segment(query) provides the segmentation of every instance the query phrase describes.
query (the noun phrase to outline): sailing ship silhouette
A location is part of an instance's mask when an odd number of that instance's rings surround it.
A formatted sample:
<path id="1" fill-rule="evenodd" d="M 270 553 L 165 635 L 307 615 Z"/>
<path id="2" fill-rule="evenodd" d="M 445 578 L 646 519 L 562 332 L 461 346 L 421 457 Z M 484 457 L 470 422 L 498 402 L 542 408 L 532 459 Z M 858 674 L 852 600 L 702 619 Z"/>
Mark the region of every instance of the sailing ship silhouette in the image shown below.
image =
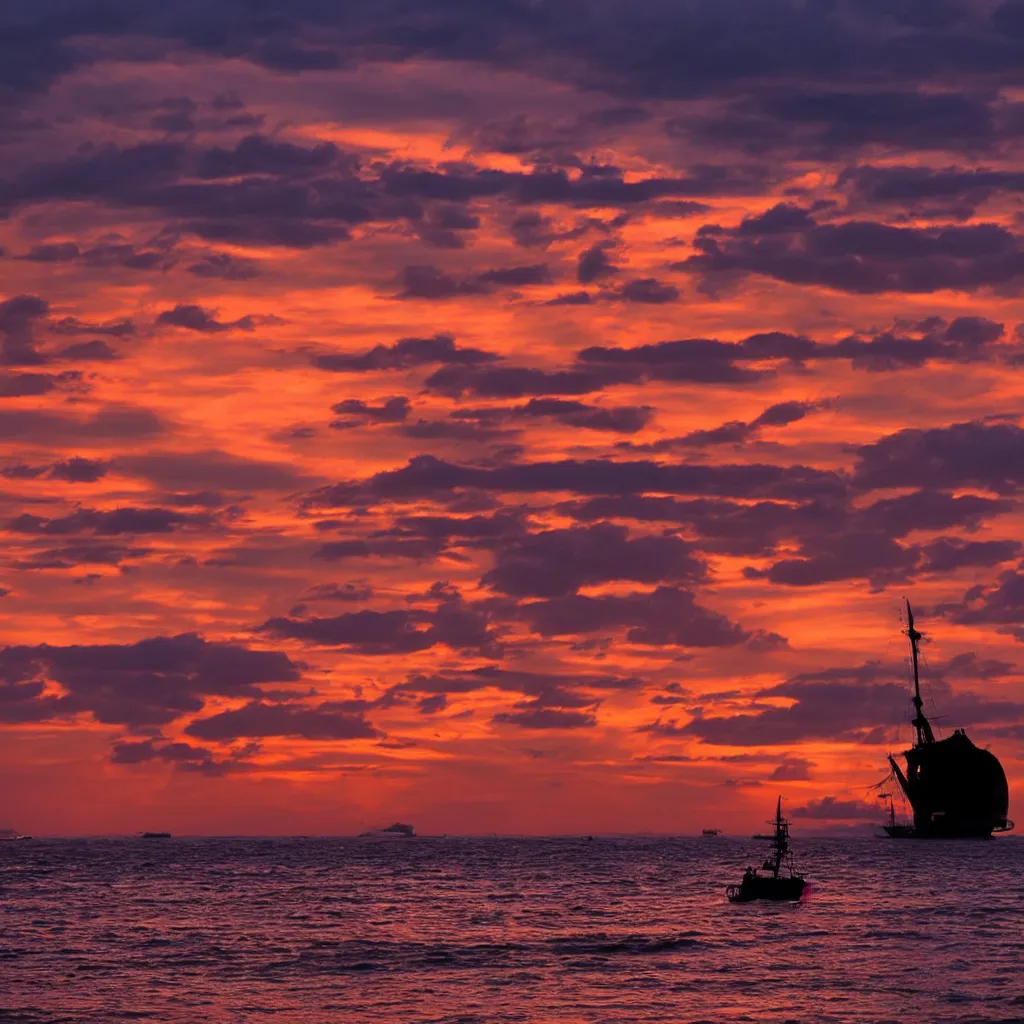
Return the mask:
<path id="1" fill-rule="evenodd" d="M 956 729 L 948 738 L 936 740 L 930 723 L 923 711 L 919 675 L 919 645 L 922 635 L 915 627 L 912 609 L 907 600 L 907 635 L 910 641 L 913 667 L 915 717 L 911 720 L 916 734 L 912 747 L 901 754 L 907 763 L 905 772 L 892 755 L 888 755 L 891 772 L 913 810 L 913 826 L 897 824 L 893 813 L 884 831 L 892 838 L 979 838 L 1014 829 L 1014 823 L 1007 817 L 1009 796 L 1006 775 L 998 759 L 990 751 L 977 747 L 962 729 Z"/>

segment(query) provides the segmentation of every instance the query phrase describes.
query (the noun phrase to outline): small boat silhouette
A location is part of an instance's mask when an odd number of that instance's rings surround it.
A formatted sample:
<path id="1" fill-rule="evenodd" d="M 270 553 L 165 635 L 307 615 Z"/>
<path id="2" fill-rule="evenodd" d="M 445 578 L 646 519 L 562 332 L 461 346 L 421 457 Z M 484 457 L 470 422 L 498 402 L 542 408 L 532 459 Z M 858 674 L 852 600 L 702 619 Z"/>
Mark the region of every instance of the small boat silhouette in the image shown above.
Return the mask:
<path id="1" fill-rule="evenodd" d="M 702 830 L 702 836 L 707 837 L 716 837 L 721 835 L 721 830 L 716 828 L 707 828 Z"/>
<path id="2" fill-rule="evenodd" d="M 799 901 L 806 885 L 806 879 L 793 871 L 788 843 L 789 837 L 789 822 L 781 816 L 781 795 L 778 799 L 775 819 L 771 822 L 775 827 L 772 853 L 764 862 L 761 870 L 768 873 L 760 874 L 754 867 L 748 867 L 739 886 L 731 885 L 726 888 L 727 897 L 732 902 L 748 902 L 756 900 Z"/>
<path id="3" fill-rule="evenodd" d="M 885 832 L 889 837 L 896 838 L 904 838 L 913 837 L 915 831 L 913 825 L 905 823 L 900 823 L 896 821 L 895 810 L 891 793 L 881 794 L 889 797 L 889 822 L 883 826 Z"/>
<path id="4" fill-rule="evenodd" d="M 154 839 L 171 838 L 171 832 L 147 831 L 141 833 L 141 838 Z"/>
<path id="5" fill-rule="evenodd" d="M 387 827 L 366 831 L 360 834 L 360 838 L 386 838 L 390 837 L 407 838 L 417 837 L 413 825 L 400 823 L 396 823 Z"/>

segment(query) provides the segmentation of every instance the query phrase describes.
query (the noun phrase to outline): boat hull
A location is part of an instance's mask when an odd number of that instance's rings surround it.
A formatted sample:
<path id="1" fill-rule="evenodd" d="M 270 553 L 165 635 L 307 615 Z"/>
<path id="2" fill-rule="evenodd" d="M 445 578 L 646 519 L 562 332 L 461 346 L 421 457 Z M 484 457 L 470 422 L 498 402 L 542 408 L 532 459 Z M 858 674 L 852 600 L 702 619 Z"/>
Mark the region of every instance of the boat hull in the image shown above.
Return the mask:
<path id="1" fill-rule="evenodd" d="M 742 903 L 760 900 L 795 902 L 800 900 L 807 884 L 805 879 L 799 876 L 775 878 L 770 876 L 756 876 L 752 878 L 746 877 L 739 886 L 728 886 L 726 890 L 727 897 L 731 902 Z"/>
<path id="2" fill-rule="evenodd" d="M 984 839 L 991 838 L 993 833 L 1011 831 L 1014 827 L 1014 822 L 1007 820 L 993 824 L 992 822 L 936 820 L 930 822 L 911 825 L 887 825 L 883 826 L 888 836 L 892 838 L 927 839 Z"/>
<path id="3" fill-rule="evenodd" d="M 883 826 L 885 832 L 891 838 L 916 838 L 914 826 L 908 825 L 900 825 L 887 825 Z"/>
<path id="4" fill-rule="evenodd" d="M 942 740 L 929 740 L 904 752 L 907 768 L 905 774 L 890 755 L 890 761 L 897 779 L 913 811 L 913 825 L 909 833 L 904 826 L 895 837 L 956 839 L 987 838 L 994 832 L 1008 831 L 1014 827 L 1007 817 L 1008 805 L 1008 784 L 1000 762 L 990 751 L 976 747 L 963 730 L 955 730 L 951 736 Z"/>

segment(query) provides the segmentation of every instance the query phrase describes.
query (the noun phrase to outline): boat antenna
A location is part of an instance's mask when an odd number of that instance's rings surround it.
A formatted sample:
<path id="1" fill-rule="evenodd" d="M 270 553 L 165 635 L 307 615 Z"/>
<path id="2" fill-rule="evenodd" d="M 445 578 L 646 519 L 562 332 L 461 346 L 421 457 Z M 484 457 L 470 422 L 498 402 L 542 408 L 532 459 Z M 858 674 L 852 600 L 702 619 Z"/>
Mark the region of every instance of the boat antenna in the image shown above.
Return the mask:
<path id="1" fill-rule="evenodd" d="M 909 600 L 906 600 L 908 626 L 906 634 L 910 640 L 912 654 L 914 681 L 914 695 L 913 702 L 916 713 L 912 723 L 916 731 L 916 741 L 915 746 L 922 746 L 934 742 L 934 736 L 929 722 L 923 712 L 923 702 L 921 697 L 919 679 L 919 649 L 918 644 L 923 635 L 915 628 L 913 615 Z"/>

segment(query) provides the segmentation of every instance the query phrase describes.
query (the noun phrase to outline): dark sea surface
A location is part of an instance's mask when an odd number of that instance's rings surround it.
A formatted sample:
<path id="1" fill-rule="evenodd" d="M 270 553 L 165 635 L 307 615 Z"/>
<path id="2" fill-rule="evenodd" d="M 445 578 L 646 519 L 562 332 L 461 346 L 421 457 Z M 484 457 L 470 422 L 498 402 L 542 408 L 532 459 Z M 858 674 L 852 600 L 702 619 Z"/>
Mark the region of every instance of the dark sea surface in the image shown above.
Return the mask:
<path id="1" fill-rule="evenodd" d="M 615 838 L 579 839 L 187 839 L 41 840 L 0 843 L 0 1021 L 9 1022 L 279 1022 L 496 1022 L 849 1021 L 1022 1021 L 1024 1012 L 1024 841 L 1011 838 L 972 842 L 794 839 L 794 853 L 813 884 L 801 904 L 729 904 L 723 889 L 766 852 L 764 843 L 723 837 L 692 839 Z"/>

